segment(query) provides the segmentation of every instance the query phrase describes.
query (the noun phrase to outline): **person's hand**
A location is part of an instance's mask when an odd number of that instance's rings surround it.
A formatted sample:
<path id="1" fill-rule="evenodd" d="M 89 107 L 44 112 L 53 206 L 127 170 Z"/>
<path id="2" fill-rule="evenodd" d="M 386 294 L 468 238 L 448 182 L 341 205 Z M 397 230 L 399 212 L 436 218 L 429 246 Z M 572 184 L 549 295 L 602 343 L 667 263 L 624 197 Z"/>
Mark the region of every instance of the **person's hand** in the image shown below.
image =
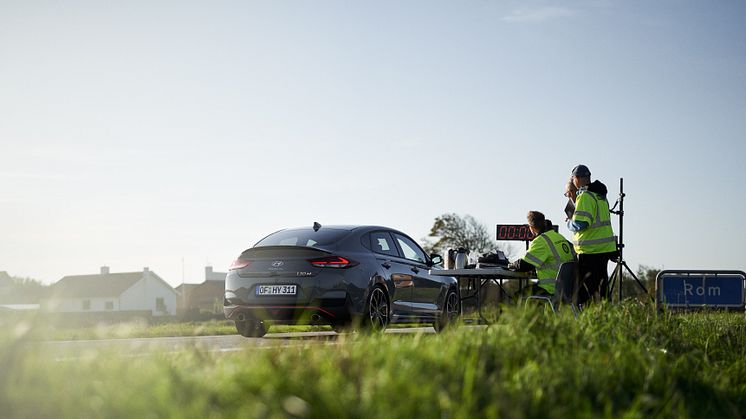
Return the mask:
<path id="1" fill-rule="evenodd" d="M 519 260 L 515 260 L 517 261 L 510 262 L 508 263 L 507 268 L 511 270 L 515 270 L 518 268 L 519 264 Z"/>

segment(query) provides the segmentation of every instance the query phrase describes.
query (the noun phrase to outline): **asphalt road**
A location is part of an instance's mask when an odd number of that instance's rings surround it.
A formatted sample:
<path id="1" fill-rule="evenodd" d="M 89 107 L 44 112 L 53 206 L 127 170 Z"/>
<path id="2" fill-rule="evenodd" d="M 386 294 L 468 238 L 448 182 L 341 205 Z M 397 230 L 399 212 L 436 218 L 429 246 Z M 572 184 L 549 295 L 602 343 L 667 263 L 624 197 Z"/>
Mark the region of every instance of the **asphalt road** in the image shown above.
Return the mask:
<path id="1" fill-rule="evenodd" d="M 262 338 L 247 338 L 237 335 L 205 336 L 113 339 L 57 341 L 44 341 L 41 346 L 50 351 L 57 360 L 74 359 L 89 356 L 95 356 L 102 351 L 111 352 L 124 355 L 139 356 L 151 354 L 177 352 L 185 349 L 194 348 L 209 352 L 233 352 L 298 345 L 319 344 L 336 344 L 340 335 L 332 331 L 315 332 L 269 333 Z M 409 333 L 434 333 L 434 329 L 430 327 L 418 327 L 414 328 L 388 329 L 386 333 L 394 334 Z"/>

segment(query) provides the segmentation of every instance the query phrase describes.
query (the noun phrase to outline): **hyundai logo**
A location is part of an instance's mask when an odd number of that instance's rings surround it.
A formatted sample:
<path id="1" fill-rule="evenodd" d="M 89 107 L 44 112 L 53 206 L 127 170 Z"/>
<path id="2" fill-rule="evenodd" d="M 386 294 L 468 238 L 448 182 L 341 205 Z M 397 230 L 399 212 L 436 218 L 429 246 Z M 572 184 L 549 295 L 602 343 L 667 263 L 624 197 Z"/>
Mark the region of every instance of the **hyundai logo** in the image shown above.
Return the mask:
<path id="1" fill-rule="evenodd" d="M 284 261 L 279 261 L 273 261 L 271 264 L 272 267 L 278 268 L 284 265 Z"/>

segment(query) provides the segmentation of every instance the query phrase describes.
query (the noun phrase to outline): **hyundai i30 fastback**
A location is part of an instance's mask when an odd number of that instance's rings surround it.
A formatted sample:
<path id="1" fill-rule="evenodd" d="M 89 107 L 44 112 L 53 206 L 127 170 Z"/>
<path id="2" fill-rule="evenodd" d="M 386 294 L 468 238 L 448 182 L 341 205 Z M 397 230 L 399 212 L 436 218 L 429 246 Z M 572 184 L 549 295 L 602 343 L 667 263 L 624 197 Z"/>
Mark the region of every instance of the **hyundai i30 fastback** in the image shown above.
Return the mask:
<path id="1" fill-rule="evenodd" d="M 383 329 L 390 323 L 431 323 L 438 331 L 460 315 L 460 301 L 459 290 L 456 278 L 430 275 L 429 271 L 443 260 L 439 255 L 427 255 L 417 243 L 404 233 L 390 228 L 375 226 L 322 226 L 316 223 L 311 227 L 287 229 L 271 234 L 240 254 L 230 267 L 226 280 L 224 311 L 226 318 L 235 321 L 238 332 L 244 336 L 263 336 L 269 323 L 292 324 L 328 324 L 338 328 L 353 324 L 372 329 Z"/>

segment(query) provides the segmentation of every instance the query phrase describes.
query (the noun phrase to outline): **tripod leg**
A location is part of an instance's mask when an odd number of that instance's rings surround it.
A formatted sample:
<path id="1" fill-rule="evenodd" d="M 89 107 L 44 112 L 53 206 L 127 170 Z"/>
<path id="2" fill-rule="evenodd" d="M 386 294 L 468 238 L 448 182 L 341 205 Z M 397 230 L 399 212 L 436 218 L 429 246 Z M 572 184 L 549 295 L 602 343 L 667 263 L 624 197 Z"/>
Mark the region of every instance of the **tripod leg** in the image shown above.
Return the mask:
<path id="1" fill-rule="evenodd" d="M 616 262 L 616 265 L 613 271 L 611 276 L 609 278 L 609 286 L 607 298 L 611 301 L 613 296 L 615 287 L 619 285 L 620 295 L 621 293 L 621 273 L 620 264 Z M 621 294 L 620 296 L 620 302 L 621 300 Z"/>
<path id="2" fill-rule="evenodd" d="M 645 294 L 649 296 L 654 303 L 655 299 L 653 297 L 649 295 L 649 293 L 647 289 L 644 285 L 639 279 L 631 270 L 624 260 L 622 263 L 627 270 L 630 274 L 635 280 L 639 286 L 645 293 Z"/>

